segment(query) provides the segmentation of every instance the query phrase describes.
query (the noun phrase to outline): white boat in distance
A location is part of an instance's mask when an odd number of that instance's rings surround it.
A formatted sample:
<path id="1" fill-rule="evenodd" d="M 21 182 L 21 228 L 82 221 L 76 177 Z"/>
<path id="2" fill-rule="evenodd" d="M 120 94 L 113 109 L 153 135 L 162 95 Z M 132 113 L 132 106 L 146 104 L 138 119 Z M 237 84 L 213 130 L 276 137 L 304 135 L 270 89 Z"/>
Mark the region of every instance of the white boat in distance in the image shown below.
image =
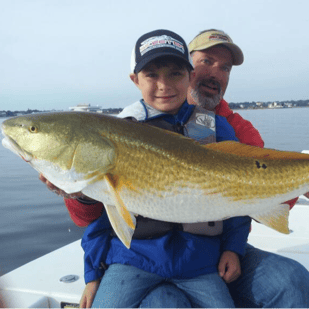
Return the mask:
<path id="1" fill-rule="evenodd" d="M 3 299 L 4 306 L 14 308 L 54 308 L 77 307 L 81 296 L 85 286 L 83 274 L 83 251 L 80 244 L 80 240 L 72 243 L 20 267 L 0 277 L 0 294 Z M 309 201 L 306 197 L 301 196 L 298 202 L 290 213 L 289 226 L 291 233 L 287 235 L 279 233 L 263 225 L 253 221 L 252 226 L 252 232 L 250 233 L 248 242 L 254 246 L 261 249 L 279 254 L 296 260 L 305 266 L 309 270 L 309 227 L 308 223 L 309 213 Z"/>

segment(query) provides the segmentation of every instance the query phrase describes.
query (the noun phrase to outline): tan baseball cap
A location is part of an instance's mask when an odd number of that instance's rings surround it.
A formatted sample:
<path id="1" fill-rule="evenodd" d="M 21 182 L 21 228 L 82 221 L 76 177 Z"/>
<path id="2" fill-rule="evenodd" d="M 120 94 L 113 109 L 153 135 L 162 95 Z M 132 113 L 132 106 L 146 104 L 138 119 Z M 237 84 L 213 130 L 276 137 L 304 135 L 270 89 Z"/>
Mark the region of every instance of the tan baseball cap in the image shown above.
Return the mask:
<path id="1" fill-rule="evenodd" d="M 244 57 L 242 52 L 240 48 L 235 44 L 234 44 L 232 40 L 227 34 L 222 31 L 216 30 L 210 30 L 201 33 L 194 38 L 188 45 L 189 51 L 190 52 L 202 50 L 221 44 L 225 46 L 232 52 L 233 58 L 233 65 L 240 65 L 244 62 Z"/>

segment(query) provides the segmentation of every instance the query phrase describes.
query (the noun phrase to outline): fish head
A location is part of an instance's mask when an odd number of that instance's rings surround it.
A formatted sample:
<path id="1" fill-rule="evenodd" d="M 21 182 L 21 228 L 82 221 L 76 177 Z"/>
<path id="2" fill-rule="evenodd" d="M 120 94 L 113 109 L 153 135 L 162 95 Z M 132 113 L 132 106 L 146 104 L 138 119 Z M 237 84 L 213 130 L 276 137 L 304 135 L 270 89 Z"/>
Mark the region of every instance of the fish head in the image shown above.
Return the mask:
<path id="1" fill-rule="evenodd" d="M 2 133 L 4 137 L 2 142 L 3 146 L 9 149 L 22 158 L 27 162 L 31 162 L 34 158 L 45 159 L 51 158 L 57 156 L 65 147 L 69 146 L 69 139 L 72 140 L 64 130 L 60 126 L 59 121 L 55 123 L 51 121 L 51 117 L 43 117 L 30 115 L 28 116 L 13 117 L 3 122 L 2 127 Z"/>
<path id="2" fill-rule="evenodd" d="M 114 146 L 112 143 L 99 134 L 95 121 L 82 113 L 63 112 L 65 113 L 48 113 L 22 116 L 10 118 L 2 123 L 2 133 L 4 137 L 2 141 L 3 146 L 7 148 L 19 156 L 55 185 L 68 193 L 80 191 L 94 178 L 107 172 L 112 167 L 115 155 Z"/>

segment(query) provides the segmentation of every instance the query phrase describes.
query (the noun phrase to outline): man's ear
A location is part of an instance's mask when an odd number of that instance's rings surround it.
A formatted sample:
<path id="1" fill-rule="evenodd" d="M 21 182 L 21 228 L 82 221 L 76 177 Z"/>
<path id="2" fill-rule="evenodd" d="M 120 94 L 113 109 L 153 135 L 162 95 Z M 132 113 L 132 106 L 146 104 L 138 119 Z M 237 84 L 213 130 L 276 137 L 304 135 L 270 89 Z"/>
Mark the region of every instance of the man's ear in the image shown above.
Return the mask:
<path id="1" fill-rule="evenodd" d="M 138 76 L 138 74 L 133 73 L 132 72 L 129 76 L 133 83 L 138 87 L 139 87 Z"/>

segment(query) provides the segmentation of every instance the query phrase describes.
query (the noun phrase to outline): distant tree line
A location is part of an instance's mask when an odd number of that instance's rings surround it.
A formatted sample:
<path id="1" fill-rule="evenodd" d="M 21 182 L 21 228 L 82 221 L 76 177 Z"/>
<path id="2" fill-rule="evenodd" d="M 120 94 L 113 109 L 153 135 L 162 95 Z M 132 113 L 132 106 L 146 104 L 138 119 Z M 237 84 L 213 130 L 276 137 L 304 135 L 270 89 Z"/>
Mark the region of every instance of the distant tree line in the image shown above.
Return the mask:
<path id="1" fill-rule="evenodd" d="M 228 106 L 232 109 L 236 109 L 243 108 L 243 109 L 250 108 L 268 108 L 270 104 L 274 104 L 274 101 L 265 102 L 257 101 L 254 101 L 250 102 L 246 102 L 238 103 L 230 102 Z M 296 100 L 282 101 L 275 101 L 277 106 L 288 107 L 286 106 L 297 107 L 305 107 L 309 106 L 309 99 L 307 100 L 300 100 L 294 101 Z"/>
<path id="2" fill-rule="evenodd" d="M 43 112 L 41 111 L 36 109 L 32 110 L 33 109 L 29 109 L 25 111 L 20 110 L 18 111 L 9 111 L 11 110 L 3 111 L 5 110 L 1 111 L 0 112 L 0 116 L 5 117 L 10 117 L 15 116 L 21 114 L 29 114 Z"/>
<path id="3" fill-rule="evenodd" d="M 107 109 L 102 109 L 103 113 L 106 114 L 118 114 L 124 109 L 122 108 L 109 108 Z"/>
<path id="4" fill-rule="evenodd" d="M 50 112 L 55 112 L 55 110 L 49 111 L 44 110 L 44 111 L 39 110 L 35 109 L 29 109 L 25 111 L 21 110 L 17 110 L 13 111 L 9 110 L 5 111 L 6 110 L 0 111 L 0 117 L 11 117 L 21 115 L 31 114 L 35 113 Z M 123 109 L 124 108 L 110 108 L 106 109 L 102 109 L 102 112 L 105 114 L 116 114 L 120 113 Z"/>

